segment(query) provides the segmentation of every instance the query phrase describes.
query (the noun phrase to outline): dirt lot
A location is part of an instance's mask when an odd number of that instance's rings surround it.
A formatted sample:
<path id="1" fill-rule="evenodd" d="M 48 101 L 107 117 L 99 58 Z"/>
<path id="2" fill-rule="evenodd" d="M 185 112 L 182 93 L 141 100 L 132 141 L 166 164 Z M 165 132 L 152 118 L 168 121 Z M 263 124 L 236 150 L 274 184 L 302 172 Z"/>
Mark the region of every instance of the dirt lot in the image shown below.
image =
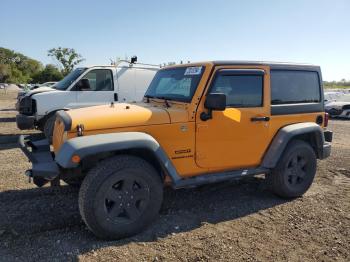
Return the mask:
<path id="1" fill-rule="evenodd" d="M 330 128 L 335 132 L 332 156 L 325 161 L 320 162 L 314 184 L 304 197 L 290 201 L 283 200 L 270 193 L 263 178 L 251 178 L 243 181 L 218 184 L 199 188 L 174 191 L 170 189 L 166 190 L 164 203 L 158 220 L 146 231 L 134 237 L 118 241 L 107 242 L 96 239 L 86 228 L 80 218 L 77 202 L 77 190 L 66 186 L 56 189 L 48 188 L 37 188 L 32 184 L 28 184 L 23 172 L 31 166 L 14 143 L 0 143 L 0 261 L 59 261 L 63 260 L 104 261 L 114 260 L 127 261 L 217 261 L 283 261 L 350 261 L 350 121 L 330 121 Z M 15 128 L 14 94 L 6 95 L 0 93 L 0 136 L 21 133 Z"/>

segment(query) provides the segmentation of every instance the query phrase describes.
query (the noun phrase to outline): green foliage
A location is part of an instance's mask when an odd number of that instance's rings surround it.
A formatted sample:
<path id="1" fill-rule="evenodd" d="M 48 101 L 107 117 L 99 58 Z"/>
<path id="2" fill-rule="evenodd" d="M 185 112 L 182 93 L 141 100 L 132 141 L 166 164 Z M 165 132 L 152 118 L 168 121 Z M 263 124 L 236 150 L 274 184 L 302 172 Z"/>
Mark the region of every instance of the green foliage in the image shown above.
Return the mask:
<path id="1" fill-rule="evenodd" d="M 56 48 L 53 48 L 49 50 L 48 51 L 48 56 L 54 57 L 61 64 L 63 68 L 62 73 L 64 76 L 71 72 L 75 66 L 84 60 L 81 55 L 77 53 L 74 49 L 70 48 L 65 48 L 60 47 Z"/>
<path id="2" fill-rule="evenodd" d="M 45 66 L 45 67 L 42 71 L 38 72 L 32 76 L 32 83 L 42 83 L 52 81 L 58 81 L 62 79 L 63 77 L 62 73 L 60 71 L 55 65 L 49 64 Z"/>
<path id="3" fill-rule="evenodd" d="M 9 65 L 5 64 L 0 64 L 0 82 L 6 82 L 6 80 L 8 77 L 10 73 L 10 70 Z"/>
<path id="4" fill-rule="evenodd" d="M 350 81 L 345 81 L 347 80 L 343 79 L 340 81 L 334 81 L 330 82 L 324 81 L 323 84 L 324 82 L 324 87 L 327 89 L 345 89 L 350 88 Z"/>
<path id="5" fill-rule="evenodd" d="M 26 83 L 30 81 L 33 75 L 39 72 L 43 67 L 41 63 L 24 55 L 5 48 L 0 48 L 0 82 L 15 83 Z"/>
<path id="6" fill-rule="evenodd" d="M 84 60 L 81 55 L 77 53 L 74 49 L 68 48 L 53 48 L 48 51 L 48 55 L 56 58 L 62 65 L 63 68 L 61 72 L 56 66 L 49 64 L 44 67 L 40 62 L 12 50 L 0 47 L 0 82 L 11 83 L 41 83 L 49 81 L 59 81 L 75 67 L 78 64 Z"/>

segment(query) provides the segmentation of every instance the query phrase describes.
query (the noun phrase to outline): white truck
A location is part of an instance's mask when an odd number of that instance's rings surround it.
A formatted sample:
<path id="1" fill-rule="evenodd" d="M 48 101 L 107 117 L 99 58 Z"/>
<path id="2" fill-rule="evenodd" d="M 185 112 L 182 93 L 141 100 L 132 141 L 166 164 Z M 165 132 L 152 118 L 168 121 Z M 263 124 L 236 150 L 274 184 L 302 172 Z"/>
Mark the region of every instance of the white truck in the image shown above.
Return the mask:
<path id="1" fill-rule="evenodd" d="M 35 128 L 41 130 L 50 141 L 51 139 L 56 111 L 90 106 L 115 102 L 129 102 L 142 100 L 145 92 L 155 73 L 159 70 L 159 66 L 137 63 L 133 59 L 132 62 L 122 61 L 115 65 L 101 66 L 79 67 L 74 70 L 63 79 L 52 87 L 42 87 L 29 91 L 25 95 L 18 98 L 16 107 L 19 112 L 16 117 L 17 127 L 22 130 Z"/>

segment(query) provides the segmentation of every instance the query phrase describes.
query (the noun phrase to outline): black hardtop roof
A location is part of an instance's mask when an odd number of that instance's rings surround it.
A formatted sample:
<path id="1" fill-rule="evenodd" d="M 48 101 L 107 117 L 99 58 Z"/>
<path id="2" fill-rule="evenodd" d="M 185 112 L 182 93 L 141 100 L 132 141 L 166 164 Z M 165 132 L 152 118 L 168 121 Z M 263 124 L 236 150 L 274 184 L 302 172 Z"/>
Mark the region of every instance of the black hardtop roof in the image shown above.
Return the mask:
<path id="1" fill-rule="evenodd" d="M 215 65 L 263 65 L 270 66 L 271 69 L 280 69 L 299 70 L 320 71 L 320 66 L 309 64 L 296 63 L 284 62 L 278 62 L 258 61 L 249 61 L 229 60 L 216 60 L 218 61 L 213 61 L 211 62 Z"/>

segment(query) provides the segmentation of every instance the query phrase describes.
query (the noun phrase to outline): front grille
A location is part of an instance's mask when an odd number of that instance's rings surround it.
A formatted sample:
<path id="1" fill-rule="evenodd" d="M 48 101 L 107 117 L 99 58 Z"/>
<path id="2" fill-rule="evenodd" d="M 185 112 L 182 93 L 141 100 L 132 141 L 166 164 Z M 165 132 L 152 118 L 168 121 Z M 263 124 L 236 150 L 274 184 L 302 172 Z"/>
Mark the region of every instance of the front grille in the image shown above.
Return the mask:
<path id="1" fill-rule="evenodd" d="M 32 98 L 30 97 L 25 96 L 25 97 L 20 98 L 19 103 L 18 109 L 21 114 L 28 115 L 33 115 L 31 114 L 35 113 L 36 108 L 36 104 Z"/>
<path id="2" fill-rule="evenodd" d="M 57 117 L 55 122 L 53 134 L 53 146 L 55 154 L 57 153 L 64 142 L 65 138 L 65 127 L 64 123 L 60 117 Z"/>

